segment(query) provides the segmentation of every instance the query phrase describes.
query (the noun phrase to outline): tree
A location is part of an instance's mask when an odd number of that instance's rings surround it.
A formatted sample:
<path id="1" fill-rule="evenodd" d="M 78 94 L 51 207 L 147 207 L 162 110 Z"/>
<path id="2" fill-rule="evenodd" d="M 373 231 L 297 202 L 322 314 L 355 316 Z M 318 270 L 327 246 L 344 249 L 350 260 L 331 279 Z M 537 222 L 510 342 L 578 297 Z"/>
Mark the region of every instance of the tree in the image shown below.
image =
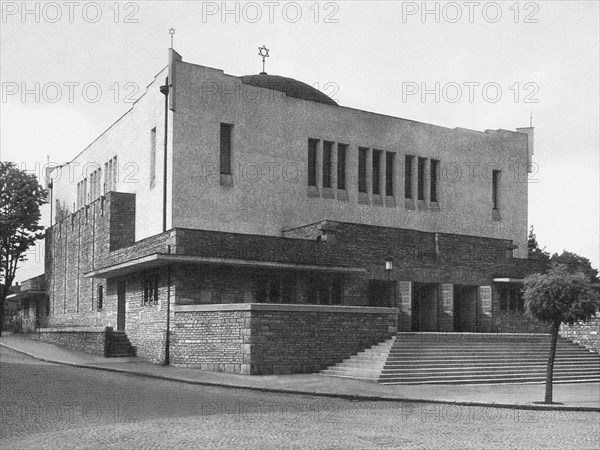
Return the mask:
<path id="1" fill-rule="evenodd" d="M 35 176 L 24 172 L 11 162 L 0 162 L 0 336 L 3 317 L 5 299 L 14 280 L 18 263 L 25 260 L 25 254 L 29 247 L 34 245 L 35 241 L 43 237 L 43 226 L 39 225 L 40 215 L 40 206 L 46 202 L 46 192 L 39 184 Z"/>
<path id="2" fill-rule="evenodd" d="M 549 253 L 545 251 L 545 246 L 542 250 L 539 246 L 535 234 L 533 225 L 532 224 L 529 231 L 528 240 L 528 258 L 532 259 L 536 259 L 541 261 L 548 262 L 550 257 Z"/>
<path id="3" fill-rule="evenodd" d="M 529 316 L 544 322 L 551 323 L 551 345 L 547 365 L 545 399 L 544 403 L 552 403 L 552 383 L 554 362 L 559 331 L 561 323 L 572 325 L 579 321 L 587 321 L 594 316 L 600 307 L 600 300 L 597 292 L 593 289 L 589 280 L 582 272 L 571 273 L 563 266 L 554 266 L 546 274 L 534 274 L 524 279 L 524 298 L 526 311 Z"/>
<path id="4" fill-rule="evenodd" d="M 550 259 L 553 266 L 557 265 L 561 265 L 565 267 L 565 269 L 571 273 L 575 273 L 580 272 L 585 274 L 592 283 L 598 282 L 598 271 L 592 267 L 589 259 L 574 253 L 563 250 L 562 254 L 554 253 Z"/>

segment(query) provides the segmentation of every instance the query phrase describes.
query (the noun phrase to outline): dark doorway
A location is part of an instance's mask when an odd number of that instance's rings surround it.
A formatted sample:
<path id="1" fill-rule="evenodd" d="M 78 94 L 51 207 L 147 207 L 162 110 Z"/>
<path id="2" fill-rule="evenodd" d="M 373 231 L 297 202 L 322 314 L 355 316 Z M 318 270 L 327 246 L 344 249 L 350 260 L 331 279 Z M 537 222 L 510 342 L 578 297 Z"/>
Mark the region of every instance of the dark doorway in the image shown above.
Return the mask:
<path id="1" fill-rule="evenodd" d="M 473 332 L 477 331 L 477 286 L 463 285 L 454 285 L 454 291 L 453 295 L 454 299 L 454 331 L 459 332 Z"/>
<path id="2" fill-rule="evenodd" d="M 412 306 L 411 310 L 412 320 L 412 331 L 422 332 L 425 331 L 437 331 L 438 297 L 438 284 L 428 284 L 414 283 L 412 293 Z"/>
<path id="3" fill-rule="evenodd" d="M 125 325 L 126 307 L 125 309 L 126 301 L 126 281 L 119 281 L 117 285 L 117 331 L 125 331 Z"/>
<path id="4" fill-rule="evenodd" d="M 368 296 L 369 306 L 380 307 L 393 307 L 395 281 L 369 280 L 368 289 Z"/>

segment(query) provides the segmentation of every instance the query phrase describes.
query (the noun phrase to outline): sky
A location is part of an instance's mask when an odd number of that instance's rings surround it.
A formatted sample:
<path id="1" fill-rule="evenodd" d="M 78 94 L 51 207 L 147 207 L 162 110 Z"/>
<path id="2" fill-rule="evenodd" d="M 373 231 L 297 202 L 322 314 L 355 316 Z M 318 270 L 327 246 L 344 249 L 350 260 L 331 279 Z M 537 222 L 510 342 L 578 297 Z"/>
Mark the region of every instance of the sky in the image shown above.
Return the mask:
<path id="1" fill-rule="evenodd" d="M 181 2 L 173 1 L 133 2 L 3 2 L 0 26 L 0 76 L 3 94 L 0 105 L 0 158 L 39 175 L 47 161 L 61 164 L 71 160 L 131 107 L 159 71 L 166 66 L 171 27 L 175 30 L 174 47 L 186 61 L 223 70 L 237 76 L 259 73 L 263 66 L 257 48 L 263 45 L 270 49 L 266 72 L 299 79 L 323 91 L 344 106 L 455 128 L 513 130 L 533 124 L 535 131 L 534 171 L 527 181 L 529 185 L 529 224 L 534 226 L 538 242 L 550 252 L 572 251 L 590 259 L 594 267 L 599 268 L 600 163 L 599 158 L 599 1 L 561 1 L 511 2 L 378 2 L 374 1 L 330 2 Z M 43 243 L 28 253 L 28 259 L 18 271 L 16 282 L 43 273 Z M 44 206 L 42 222 L 49 224 L 49 206 Z"/>

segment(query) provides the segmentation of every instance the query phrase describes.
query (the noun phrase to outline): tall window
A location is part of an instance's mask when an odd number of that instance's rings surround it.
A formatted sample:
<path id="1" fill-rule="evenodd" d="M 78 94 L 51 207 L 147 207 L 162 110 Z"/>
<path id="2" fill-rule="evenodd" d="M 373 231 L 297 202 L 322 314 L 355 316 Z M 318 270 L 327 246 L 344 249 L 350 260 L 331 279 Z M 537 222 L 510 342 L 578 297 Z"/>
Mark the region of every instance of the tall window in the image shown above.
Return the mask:
<path id="1" fill-rule="evenodd" d="M 317 170 L 316 158 L 317 154 L 317 145 L 318 141 L 314 139 L 309 139 L 308 142 L 308 168 L 307 166 L 308 184 L 310 186 L 316 186 Z"/>
<path id="2" fill-rule="evenodd" d="M 499 187 L 501 170 L 493 170 L 492 173 L 492 194 L 493 210 L 499 210 Z"/>
<path id="3" fill-rule="evenodd" d="M 143 298 L 143 305 L 145 306 L 158 305 L 158 294 L 159 274 L 152 272 L 144 275 L 142 282 Z"/>
<path id="4" fill-rule="evenodd" d="M 346 151 L 348 146 L 344 144 L 338 144 L 337 149 L 337 189 L 344 190 L 346 189 Z"/>
<path id="5" fill-rule="evenodd" d="M 424 197 L 425 187 L 425 168 L 426 158 L 422 158 L 418 157 L 418 178 L 417 182 L 418 190 L 418 200 L 424 200 L 425 196 Z"/>
<path id="6" fill-rule="evenodd" d="M 97 290 L 97 310 L 100 311 L 103 309 L 104 289 L 103 285 L 98 285 Z"/>
<path id="7" fill-rule="evenodd" d="M 358 174 L 358 188 L 359 192 L 366 193 L 367 191 L 367 148 L 359 148 Z"/>
<path id="8" fill-rule="evenodd" d="M 150 188 L 155 188 L 156 174 L 156 126 L 151 130 L 150 143 Z"/>
<path id="9" fill-rule="evenodd" d="M 407 155 L 405 158 L 405 199 L 412 199 L 413 197 L 412 187 L 413 171 L 412 169 L 414 157 Z"/>
<path id="10" fill-rule="evenodd" d="M 331 188 L 332 186 L 331 182 L 332 164 L 332 154 L 333 144 L 332 142 L 324 141 L 323 144 L 323 188 Z"/>
<path id="11" fill-rule="evenodd" d="M 373 150 L 372 155 L 372 194 L 380 194 L 380 185 L 381 153 L 383 153 L 379 150 Z"/>
<path id="12" fill-rule="evenodd" d="M 232 125 L 230 124 L 221 123 L 220 128 L 220 173 L 229 175 L 231 172 L 231 145 Z"/>
<path id="13" fill-rule="evenodd" d="M 386 175 L 385 184 L 386 196 L 394 196 L 394 168 L 395 154 L 392 152 L 386 152 Z"/>
<path id="14" fill-rule="evenodd" d="M 431 159 L 430 164 L 430 202 L 438 202 L 438 187 L 439 165 L 439 161 Z"/>

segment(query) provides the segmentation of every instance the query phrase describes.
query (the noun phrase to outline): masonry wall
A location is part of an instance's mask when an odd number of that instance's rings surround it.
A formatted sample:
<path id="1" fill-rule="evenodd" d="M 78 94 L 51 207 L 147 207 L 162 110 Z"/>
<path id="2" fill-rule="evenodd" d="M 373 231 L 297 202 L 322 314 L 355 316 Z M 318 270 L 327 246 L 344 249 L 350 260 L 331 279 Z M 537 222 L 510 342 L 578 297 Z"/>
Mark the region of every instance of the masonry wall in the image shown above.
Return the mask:
<path id="1" fill-rule="evenodd" d="M 563 324 L 560 329 L 560 335 L 597 353 L 600 353 L 600 315 L 598 315 L 586 323 L 580 322 L 571 326 Z"/>
<path id="2" fill-rule="evenodd" d="M 392 336 L 397 331 L 397 310 L 380 308 L 372 309 L 298 305 L 250 305 L 179 306 L 175 308 L 175 322 L 173 331 L 172 364 L 218 371 L 253 374 L 294 373 L 307 373 L 314 372 L 340 361 L 355 353 Z"/>
<path id="3" fill-rule="evenodd" d="M 106 335 L 105 330 L 101 328 L 93 329 L 88 328 L 84 330 L 68 329 L 46 329 L 42 331 L 27 333 L 27 338 L 34 339 L 49 343 L 58 345 L 70 349 L 97 355 L 104 356 L 105 352 L 105 339 Z"/>
<path id="4" fill-rule="evenodd" d="M 112 192 L 86 207 L 68 216 L 46 231 L 46 264 L 47 286 L 50 299 L 49 326 L 82 326 L 95 327 L 116 326 L 116 291 L 111 283 L 104 279 L 87 278 L 83 275 L 111 262 L 117 252 L 109 253 L 111 249 L 133 244 L 134 235 L 135 195 Z M 98 285 L 103 285 L 104 295 L 102 309 L 98 308 Z"/>

